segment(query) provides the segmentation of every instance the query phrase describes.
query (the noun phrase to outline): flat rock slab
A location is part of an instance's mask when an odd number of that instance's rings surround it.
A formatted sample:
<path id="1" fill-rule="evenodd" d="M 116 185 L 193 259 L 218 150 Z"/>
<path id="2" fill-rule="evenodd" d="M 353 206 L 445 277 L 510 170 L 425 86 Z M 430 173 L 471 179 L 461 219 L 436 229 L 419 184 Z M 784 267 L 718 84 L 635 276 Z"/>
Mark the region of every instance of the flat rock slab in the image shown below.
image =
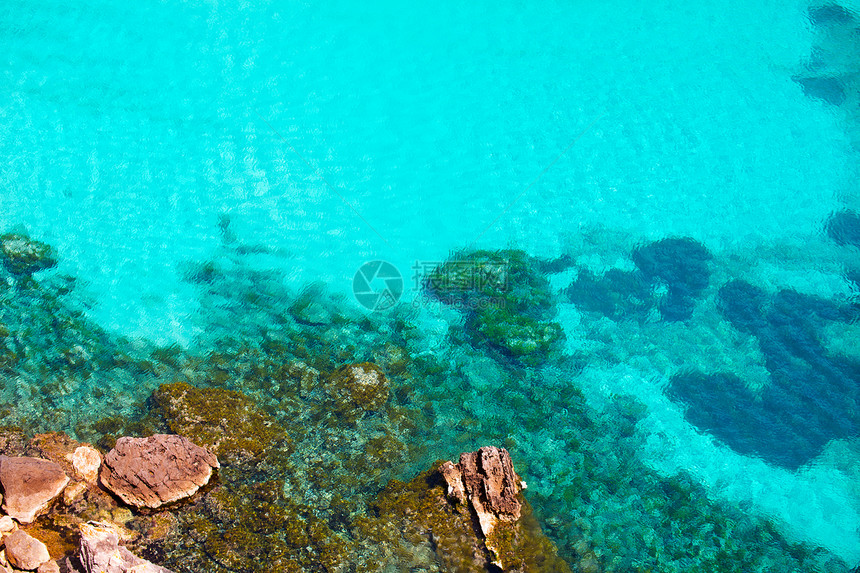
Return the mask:
<path id="1" fill-rule="evenodd" d="M 31 523 L 35 518 L 36 514 L 44 510 L 52 500 L 58 496 L 69 482 L 69 478 L 58 464 L 43 459 L 27 457 L 12 457 L 0 456 L 0 483 L 3 489 L 3 508 L 6 513 L 21 523 Z"/>
<path id="2" fill-rule="evenodd" d="M 50 560 L 50 556 L 45 544 L 31 536 L 22 530 L 18 530 L 11 534 L 5 538 L 5 545 L 6 557 L 11 565 L 18 569 L 27 570 L 35 570 L 42 564 Z"/>
<path id="3" fill-rule="evenodd" d="M 168 434 L 157 434 L 146 438 L 123 437 L 117 440 L 116 447 L 105 456 L 100 475 L 101 482 L 127 504 L 138 507 L 157 508 L 193 495 L 199 488 L 207 484 L 212 474 L 212 469 L 220 467 L 217 458 L 205 448 L 198 446 L 183 436 Z"/>
<path id="4" fill-rule="evenodd" d="M 109 525 L 97 522 L 91 522 L 80 525 L 81 538 L 79 559 L 86 573 L 171 573 L 170 570 L 133 555 L 127 548 L 119 545 L 119 538 L 115 531 Z"/>

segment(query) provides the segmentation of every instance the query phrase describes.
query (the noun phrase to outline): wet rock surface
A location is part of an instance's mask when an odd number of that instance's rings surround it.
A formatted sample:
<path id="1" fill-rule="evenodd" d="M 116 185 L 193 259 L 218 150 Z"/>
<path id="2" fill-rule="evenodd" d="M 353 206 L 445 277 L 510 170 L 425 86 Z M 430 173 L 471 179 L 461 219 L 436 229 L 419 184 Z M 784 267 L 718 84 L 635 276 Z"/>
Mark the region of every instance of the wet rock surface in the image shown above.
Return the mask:
<path id="1" fill-rule="evenodd" d="M 3 489 L 3 510 L 21 523 L 31 523 L 37 514 L 45 510 L 53 499 L 61 493 L 70 480 L 58 464 L 43 459 L 27 457 L 14 457 L 0 456 L 0 483 Z"/>
<path id="2" fill-rule="evenodd" d="M 214 469 L 220 467 L 217 458 L 206 449 L 196 445 L 186 438 L 176 435 L 159 434 L 146 438 L 123 437 L 118 440 L 115 448 L 107 454 L 100 476 L 102 483 L 125 502 L 136 507 L 157 508 L 193 495 L 201 487 L 207 484 Z"/>

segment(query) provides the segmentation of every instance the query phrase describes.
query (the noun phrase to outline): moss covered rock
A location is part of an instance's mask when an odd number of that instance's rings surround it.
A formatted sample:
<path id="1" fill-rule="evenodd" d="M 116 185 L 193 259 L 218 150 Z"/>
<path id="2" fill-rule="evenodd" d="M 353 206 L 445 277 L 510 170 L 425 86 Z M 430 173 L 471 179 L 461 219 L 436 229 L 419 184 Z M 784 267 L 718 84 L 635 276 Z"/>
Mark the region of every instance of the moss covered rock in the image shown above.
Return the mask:
<path id="1" fill-rule="evenodd" d="M 389 393 L 389 382 L 382 370 L 375 364 L 368 362 L 345 365 L 337 370 L 325 381 L 325 390 L 332 401 L 336 410 L 350 421 L 354 421 L 360 418 L 366 413 L 380 410 L 387 401 Z"/>
<path id="2" fill-rule="evenodd" d="M 492 562 L 502 562 L 505 572 L 539 572 L 570 573 L 570 568 L 557 554 L 555 546 L 542 532 L 527 502 L 520 496 L 521 506 L 520 517 L 514 522 L 500 523 L 492 533 L 498 554 L 490 553 L 470 506 L 449 499 L 447 484 L 441 472 L 442 462 L 436 462 L 431 469 L 420 474 L 408 482 L 392 480 L 376 499 L 373 509 L 377 517 L 363 518 L 356 521 L 357 530 L 377 542 L 380 559 L 380 571 L 387 566 L 407 570 L 411 567 L 422 567 L 426 570 L 455 573 L 485 573 L 491 566 L 500 571 Z"/>
<path id="3" fill-rule="evenodd" d="M 153 394 L 153 399 L 160 414 L 171 431 L 187 437 L 197 444 L 206 447 L 226 463 L 260 460 L 267 450 L 275 446 L 284 447 L 288 441 L 287 433 L 276 421 L 260 409 L 247 397 L 239 392 L 218 388 L 198 388 L 185 383 L 162 384 Z"/>
<path id="4" fill-rule="evenodd" d="M 542 274 L 540 262 L 520 250 L 508 249 L 497 251 L 480 250 L 456 255 L 437 267 L 425 278 L 424 286 L 427 293 L 441 301 L 465 312 L 467 316 L 467 330 L 477 340 L 487 343 L 504 354 L 528 365 L 535 365 L 545 360 L 563 339 L 563 331 L 559 324 L 551 320 L 556 312 L 556 297 L 546 276 Z"/>
<path id="5" fill-rule="evenodd" d="M 28 276 L 36 272 L 56 266 L 57 262 L 53 249 L 50 245 L 34 240 L 23 234 L 17 233 L 9 233 L 0 236 L 0 257 L 7 270 L 14 275 L 21 276 Z"/>

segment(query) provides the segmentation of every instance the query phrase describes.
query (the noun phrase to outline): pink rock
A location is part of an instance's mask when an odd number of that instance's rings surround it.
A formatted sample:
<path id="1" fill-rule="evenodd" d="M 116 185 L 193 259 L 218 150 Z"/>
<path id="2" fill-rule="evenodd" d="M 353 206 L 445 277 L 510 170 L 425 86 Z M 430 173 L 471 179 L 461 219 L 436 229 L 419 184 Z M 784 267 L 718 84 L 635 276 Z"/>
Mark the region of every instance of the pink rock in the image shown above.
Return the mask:
<path id="1" fill-rule="evenodd" d="M 18 569 L 27 570 L 36 570 L 41 564 L 50 560 L 50 556 L 45 544 L 31 536 L 22 530 L 18 530 L 6 537 L 5 540 L 6 556 L 10 564 Z"/>
<path id="2" fill-rule="evenodd" d="M 60 494 L 68 483 L 69 479 L 58 464 L 38 458 L 0 456 L 0 482 L 4 490 L 3 508 L 6 513 L 21 523 L 27 524 L 35 519 L 36 514 L 46 509 L 49 503 Z"/>
<path id="3" fill-rule="evenodd" d="M 213 469 L 220 467 L 217 458 L 206 449 L 181 436 L 169 434 L 159 434 L 146 438 L 123 437 L 117 440 L 116 447 L 105 456 L 100 475 L 103 484 L 129 505 L 140 507 L 156 508 L 192 495 L 209 481 Z"/>

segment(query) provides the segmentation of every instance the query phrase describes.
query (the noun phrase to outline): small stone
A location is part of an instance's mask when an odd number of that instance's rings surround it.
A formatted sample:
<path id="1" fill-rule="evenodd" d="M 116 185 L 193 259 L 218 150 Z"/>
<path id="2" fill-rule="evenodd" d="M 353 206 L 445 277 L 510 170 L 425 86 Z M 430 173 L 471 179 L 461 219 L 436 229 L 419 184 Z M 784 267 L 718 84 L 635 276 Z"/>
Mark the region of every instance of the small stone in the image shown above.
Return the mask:
<path id="1" fill-rule="evenodd" d="M 10 516 L 6 515 L 0 517 L 0 533 L 7 533 L 12 531 L 16 528 L 16 524 Z"/>
<path id="2" fill-rule="evenodd" d="M 37 514 L 46 509 L 49 503 L 60 494 L 68 483 L 69 479 L 58 464 L 38 458 L 0 456 L 0 482 L 5 493 L 3 508 L 11 517 L 24 524 L 31 523 Z"/>
<path id="3" fill-rule="evenodd" d="M 38 568 L 36 573 L 60 573 L 60 568 L 56 561 L 48 561 L 41 564 Z"/>
<path id="4" fill-rule="evenodd" d="M 71 454 L 70 459 L 77 474 L 90 483 L 94 483 L 98 480 L 98 475 L 102 460 L 100 453 L 95 448 L 88 446 L 80 446 Z"/>
<path id="5" fill-rule="evenodd" d="M 87 488 L 86 484 L 83 482 L 76 481 L 66 487 L 63 493 L 63 501 L 66 505 L 70 505 L 76 501 Z"/>
<path id="6" fill-rule="evenodd" d="M 217 458 L 206 449 L 181 436 L 169 434 L 158 434 L 147 438 L 123 437 L 117 440 L 116 447 L 106 455 L 100 476 L 102 483 L 126 503 L 133 506 L 155 508 L 191 496 L 201 487 L 207 484 L 214 469 L 220 467 Z"/>
<path id="7" fill-rule="evenodd" d="M 19 569 L 26 570 L 35 570 L 43 563 L 50 560 L 50 556 L 45 544 L 31 536 L 22 530 L 18 530 L 5 538 L 6 556 L 11 565 Z"/>
<path id="8" fill-rule="evenodd" d="M 87 573 L 172 573 L 167 569 L 156 565 L 134 555 L 126 548 L 119 545 L 119 538 L 112 528 L 107 524 L 96 522 L 81 524 L 80 560 Z"/>

